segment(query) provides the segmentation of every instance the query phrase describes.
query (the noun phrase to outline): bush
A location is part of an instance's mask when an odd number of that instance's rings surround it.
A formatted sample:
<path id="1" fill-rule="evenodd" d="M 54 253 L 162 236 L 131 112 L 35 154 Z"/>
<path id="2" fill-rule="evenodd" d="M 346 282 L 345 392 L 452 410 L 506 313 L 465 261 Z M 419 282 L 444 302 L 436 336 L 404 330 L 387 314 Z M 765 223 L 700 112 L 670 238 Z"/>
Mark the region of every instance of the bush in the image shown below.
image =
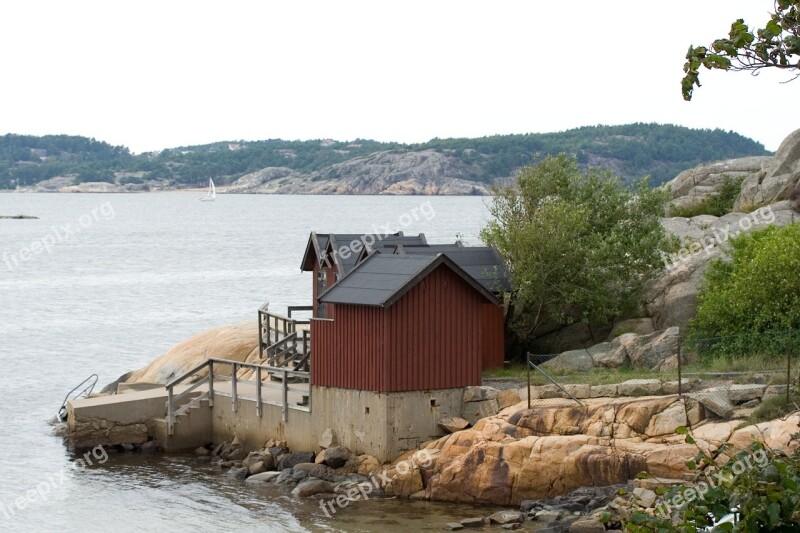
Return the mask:
<path id="1" fill-rule="evenodd" d="M 727 462 L 722 463 L 720 456 L 729 452 L 730 444 L 724 444 L 713 456 L 699 449 L 696 460 L 687 462 L 687 466 L 696 472 L 694 484 L 656 490 L 660 497 L 656 504 L 656 513 L 652 514 L 636 509 L 634 500 L 628 520 L 623 520 L 626 532 L 697 532 L 710 525 L 709 516 L 716 521 L 729 514 L 732 507 L 739 510 L 739 522 L 719 525 L 714 531 L 797 531 L 800 526 L 800 456 L 796 452 L 791 455 L 767 448 L 757 441 L 747 449 L 734 454 Z M 684 428 L 679 428 L 686 436 L 686 441 L 692 445 L 695 441 Z M 640 477 L 650 477 L 646 473 Z"/>
<path id="2" fill-rule="evenodd" d="M 716 260 L 709 267 L 698 295 L 698 308 L 696 317 L 690 321 L 692 339 L 716 338 L 704 347 L 717 353 L 754 353 L 760 349 L 767 353 L 786 353 L 788 331 L 800 328 L 800 224 L 793 224 L 782 228 L 770 227 L 731 239 L 730 260 Z M 793 343 L 797 348 L 800 332 L 795 331 L 792 337 Z"/>
<path id="3" fill-rule="evenodd" d="M 669 211 L 670 216 L 690 218 L 695 216 L 704 215 L 711 215 L 720 217 L 732 212 L 735 202 L 739 195 L 744 178 L 733 178 L 726 176 L 723 183 L 715 194 L 709 196 L 697 203 L 682 207 L 678 207 L 670 206 Z"/>

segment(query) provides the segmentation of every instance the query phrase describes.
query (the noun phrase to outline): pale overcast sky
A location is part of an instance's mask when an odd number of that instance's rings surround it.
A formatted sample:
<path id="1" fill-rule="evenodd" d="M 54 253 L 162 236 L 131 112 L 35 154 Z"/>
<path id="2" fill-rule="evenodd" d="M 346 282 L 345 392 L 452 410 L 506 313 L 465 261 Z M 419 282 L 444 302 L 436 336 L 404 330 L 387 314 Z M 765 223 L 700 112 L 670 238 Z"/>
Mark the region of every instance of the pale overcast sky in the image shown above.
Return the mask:
<path id="1" fill-rule="evenodd" d="M 705 44 L 725 34 L 736 17 L 759 27 L 766 22 L 773 0 L 677 0 L 650 2 L 641 0 L 511 1 L 237 1 L 23 1 L 4 2 L 0 8 L 0 133 L 86 135 L 139 152 L 224 140 L 355 138 L 417 142 L 436 137 L 472 137 L 496 134 L 561 131 L 585 125 L 651 122 L 736 131 L 774 150 L 787 135 L 800 127 L 800 81 L 781 83 L 791 77 L 787 72 L 764 72 L 756 78 L 747 73 L 704 72 L 693 102 L 683 102 L 679 88 L 685 54 L 689 44 Z"/>

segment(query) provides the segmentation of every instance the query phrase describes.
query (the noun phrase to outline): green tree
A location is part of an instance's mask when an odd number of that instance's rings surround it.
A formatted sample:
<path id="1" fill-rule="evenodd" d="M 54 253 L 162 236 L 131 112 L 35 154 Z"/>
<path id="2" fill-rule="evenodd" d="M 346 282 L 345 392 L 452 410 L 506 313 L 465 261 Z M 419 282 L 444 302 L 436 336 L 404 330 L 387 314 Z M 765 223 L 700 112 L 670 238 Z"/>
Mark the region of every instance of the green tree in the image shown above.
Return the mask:
<path id="1" fill-rule="evenodd" d="M 714 40 L 710 46 L 689 46 L 684 67 L 685 75 L 682 80 L 682 93 L 685 100 L 691 100 L 695 86 L 700 87 L 699 74 L 700 67 L 730 71 L 750 71 L 755 73 L 764 68 L 774 68 L 792 70 L 800 70 L 800 0 L 775 0 L 775 9 L 770 15 L 770 19 L 763 28 L 750 28 L 741 18 L 732 23 L 728 37 Z M 800 71 L 794 77 L 800 76 Z"/>
<path id="2" fill-rule="evenodd" d="M 705 280 L 698 294 L 698 309 L 696 317 L 691 321 L 692 336 L 696 338 L 739 335 L 747 333 L 761 333 L 800 327 L 800 257 L 800 224 L 796 223 L 782 228 L 772 226 L 735 237 L 731 242 L 730 257 L 725 260 L 717 260 L 710 265 L 705 275 Z"/>
<path id="3" fill-rule="evenodd" d="M 565 324 L 581 320 L 593 323 L 602 323 L 636 309 L 640 301 L 642 282 L 661 265 L 661 252 L 667 245 L 666 234 L 659 220 L 664 213 L 664 194 L 649 187 L 646 179 L 627 186 L 609 172 L 593 169 L 582 172 L 575 158 L 561 154 L 543 159 L 540 164 L 524 168 L 518 177 L 516 187 L 498 189 L 490 209 L 494 218 L 481 233 L 484 241 L 496 247 L 505 260 L 513 279 L 513 304 L 517 312 L 512 326 L 522 338 L 534 338 L 545 321 L 555 320 Z"/>

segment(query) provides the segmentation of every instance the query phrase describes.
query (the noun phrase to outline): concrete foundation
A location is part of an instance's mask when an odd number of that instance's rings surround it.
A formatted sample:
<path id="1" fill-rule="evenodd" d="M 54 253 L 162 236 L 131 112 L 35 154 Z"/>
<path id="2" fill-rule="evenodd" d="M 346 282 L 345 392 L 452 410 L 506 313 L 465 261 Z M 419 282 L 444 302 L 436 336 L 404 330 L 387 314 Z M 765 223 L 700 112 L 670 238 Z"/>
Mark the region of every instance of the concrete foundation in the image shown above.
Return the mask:
<path id="1" fill-rule="evenodd" d="M 417 449 L 421 443 L 438 437 L 444 434 L 437 424 L 443 418 L 461 415 L 463 388 L 387 393 L 379 393 L 357 390 L 312 386 L 313 408 L 312 418 L 315 447 L 323 432 L 328 428 L 332 431 L 337 444 L 347 447 L 353 452 L 370 454 L 382 461 L 391 460 L 408 450 Z"/>
<path id="2" fill-rule="evenodd" d="M 329 430 L 334 444 L 344 446 L 356 453 L 373 454 L 379 461 L 389 461 L 407 451 L 416 449 L 425 441 L 434 439 L 444 434 L 437 423 L 444 418 L 461 416 L 463 388 L 387 393 L 379 393 L 349 389 L 311 386 L 312 409 L 291 402 L 284 422 L 283 407 L 272 402 L 262 404 L 262 413 L 259 417 L 253 397 L 239 396 L 234 412 L 231 396 L 224 390 L 215 390 L 213 408 L 205 399 L 176 418 L 174 435 L 168 435 L 165 414 L 166 393 L 164 388 L 75 401 L 69 404 L 69 426 L 73 441 L 83 447 L 105 444 L 141 443 L 150 438 L 156 438 L 168 453 L 189 450 L 210 442 L 219 443 L 237 437 L 246 450 L 260 449 L 268 439 L 285 440 L 290 449 L 297 451 L 319 451 L 321 437 Z M 203 389 L 193 391 L 199 395 Z"/>

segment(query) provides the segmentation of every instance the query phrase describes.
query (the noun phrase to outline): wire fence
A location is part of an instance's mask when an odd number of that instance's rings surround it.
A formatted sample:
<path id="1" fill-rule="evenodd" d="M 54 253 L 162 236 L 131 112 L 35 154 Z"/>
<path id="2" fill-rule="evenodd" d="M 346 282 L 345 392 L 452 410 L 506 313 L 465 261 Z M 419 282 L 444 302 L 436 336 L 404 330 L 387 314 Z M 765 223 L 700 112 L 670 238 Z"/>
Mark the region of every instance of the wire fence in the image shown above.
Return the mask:
<path id="1" fill-rule="evenodd" d="M 537 401 L 550 398 L 568 398 L 580 404 L 582 400 L 607 396 L 690 395 L 695 398 L 716 400 L 722 413 L 735 409 L 752 409 L 768 398 L 783 397 L 788 403 L 800 379 L 800 361 L 795 359 L 800 352 L 800 330 L 784 330 L 715 337 L 661 339 L 660 343 L 649 346 L 635 343 L 626 347 L 624 342 L 608 343 L 604 346 L 558 354 L 528 354 L 527 375 L 528 405 L 535 405 Z"/>

